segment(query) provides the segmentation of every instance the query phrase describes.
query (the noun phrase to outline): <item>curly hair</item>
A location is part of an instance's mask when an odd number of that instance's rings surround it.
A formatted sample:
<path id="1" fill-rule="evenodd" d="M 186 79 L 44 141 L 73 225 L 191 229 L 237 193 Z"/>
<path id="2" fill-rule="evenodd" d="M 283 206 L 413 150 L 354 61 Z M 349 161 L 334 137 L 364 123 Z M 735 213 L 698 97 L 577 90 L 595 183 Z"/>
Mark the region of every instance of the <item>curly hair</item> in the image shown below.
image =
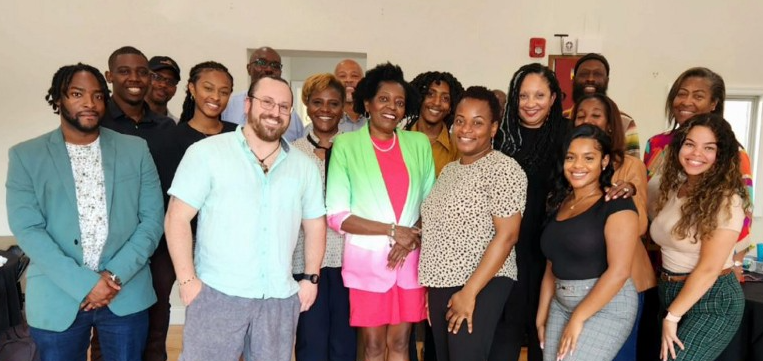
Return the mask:
<path id="1" fill-rule="evenodd" d="M 719 114 L 708 113 L 696 115 L 688 120 L 675 131 L 675 135 L 668 147 L 656 204 L 656 212 L 662 210 L 670 196 L 686 183 L 687 176 L 679 160 L 679 153 L 689 133 L 693 128 L 702 126 L 712 131 L 716 139 L 716 158 L 710 169 L 701 174 L 690 190 L 685 202 L 681 207 L 681 217 L 672 230 L 672 234 L 681 240 L 693 235 L 693 243 L 707 240 L 718 226 L 718 216 L 722 208 L 727 219 L 731 217 L 729 200 L 736 194 L 742 199 L 745 212 L 751 210 L 751 200 L 741 175 L 739 151 L 740 146 L 729 123 Z"/>
<path id="2" fill-rule="evenodd" d="M 604 192 L 606 188 L 611 186 L 611 180 L 614 173 L 613 160 L 612 152 L 613 152 L 611 137 L 598 127 L 588 124 L 584 124 L 572 129 L 565 137 L 563 141 L 562 152 L 557 158 L 553 174 L 553 187 L 549 195 L 547 202 L 547 211 L 550 212 L 556 211 L 564 200 L 572 190 L 569 182 L 564 174 L 564 167 L 566 155 L 572 142 L 577 139 L 591 139 L 596 141 L 596 147 L 601 153 L 602 158 L 609 155 L 609 161 L 601 172 L 598 180 L 600 189 Z"/>
<path id="3" fill-rule="evenodd" d="M 83 63 L 78 63 L 75 65 L 69 65 L 59 68 L 54 75 L 50 86 L 45 97 L 48 104 L 52 107 L 54 114 L 60 114 L 59 104 L 62 97 L 68 97 L 67 92 L 73 77 L 77 73 L 85 71 L 92 74 L 98 82 L 99 86 L 104 98 L 104 104 L 108 103 L 109 99 L 109 91 L 107 83 L 102 73 L 94 67 Z"/>
<path id="4" fill-rule="evenodd" d="M 723 79 L 720 75 L 705 67 L 693 67 L 683 72 L 675 81 L 671 87 L 665 105 L 665 112 L 669 122 L 673 130 L 677 129 L 679 126 L 676 121 L 673 111 L 673 103 L 678 93 L 683 82 L 689 78 L 699 78 L 707 80 L 710 84 L 711 100 L 718 102 L 712 113 L 723 116 L 724 112 L 725 92 L 725 83 Z"/>
<path id="5" fill-rule="evenodd" d="M 225 65 L 212 61 L 206 61 L 196 65 L 190 69 L 189 74 L 188 84 L 195 84 L 199 79 L 201 73 L 208 71 L 220 71 L 226 74 L 231 83 L 231 92 L 233 88 L 233 78 Z M 194 115 L 196 106 L 192 95 L 188 86 L 186 88 L 186 95 L 183 104 L 179 123 L 186 122 L 192 119 Z"/>
<path id="6" fill-rule="evenodd" d="M 533 63 L 522 66 L 514 74 L 509 85 L 507 102 L 504 112 L 504 118 L 495 137 L 494 148 L 516 159 L 521 166 L 527 171 L 532 170 L 538 165 L 539 161 L 553 145 L 556 137 L 560 132 L 564 132 L 569 122 L 562 116 L 562 92 L 556 76 L 549 68 L 538 63 Z M 520 131 L 521 121 L 519 114 L 519 95 L 522 84 L 528 74 L 537 74 L 543 77 L 547 82 L 551 93 L 555 98 L 547 118 L 541 127 L 541 131 L 538 142 L 529 146 L 533 147 L 532 152 L 524 152 L 525 156 L 517 157 L 517 154 L 524 145 Z"/>
<path id="7" fill-rule="evenodd" d="M 624 158 L 626 145 L 625 134 L 622 121 L 622 117 L 618 107 L 614 101 L 604 94 L 597 93 L 583 95 L 574 105 L 571 114 L 573 121 L 575 121 L 579 107 L 585 101 L 591 99 L 597 100 L 603 104 L 608 128 L 603 130 L 610 136 L 612 143 L 612 155 L 615 168 L 618 168 L 622 163 Z"/>
<path id="8" fill-rule="evenodd" d="M 409 131 L 420 117 L 421 108 L 429 90 L 429 87 L 434 84 L 439 85 L 443 82 L 447 84 L 449 88 L 450 102 L 450 112 L 444 120 L 446 128 L 450 128 L 453 122 L 455 108 L 461 99 L 464 89 L 461 83 L 450 73 L 446 72 L 431 71 L 419 74 L 410 82 L 411 86 L 420 94 L 420 98 L 418 104 L 411 110 L 411 114 L 403 128 Z"/>
<path id="9" fill-rule="evenodd" d="M 367 71 L 364 78 L 359 81 L 353 96 L 354 100 L 353 109 L 357 114 L 367 114 L 364 101 L 371 101 L 376 95 L 382 83 L 398 83 L 404 88 L 405 94 L 405 111 L 403 117 L 411 117 L 413 110 L 418 111 L 417 106 L 420 104 L 418 92 L 404 78 L 403 70 L 398 66 L 387 62 Z"/>
<path id="10" fill-rule="evenodd" d="M 340 95 L 340 99 L 343 105 L 346 95 L 346 90 L 341 81 L 336 78 L 332 73 L 323 73 L 321 74 L 314 74 L 307 78 L 304 82 L 301 95 L 301 99 L 303 104 L 307 105 L 310 96 L 313 92 L 326 90 L 332 88 L 336 90 Z"/>

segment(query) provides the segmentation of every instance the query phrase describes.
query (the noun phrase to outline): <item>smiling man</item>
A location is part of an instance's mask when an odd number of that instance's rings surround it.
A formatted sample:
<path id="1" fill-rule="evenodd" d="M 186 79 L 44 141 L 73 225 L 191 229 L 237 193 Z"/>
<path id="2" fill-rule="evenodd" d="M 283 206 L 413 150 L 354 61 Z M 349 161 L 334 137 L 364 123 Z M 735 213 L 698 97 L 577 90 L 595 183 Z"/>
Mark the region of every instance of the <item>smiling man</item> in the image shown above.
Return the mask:
<path id="1" fill-rule="evenodd" d="M 264 77 L 269 77 L 280 78 L 282 73 L 283 66 L 280 54 L 271 47 L 266 46 L 255 49 L 252 53 L 246 67 L 252 83 L 253 83 Z M 242 125 L 247 124 L 247 117 L 244 104 L 247 97 L 247 92 L 243 91 L 235 94 L 230 97 L 227 107 L 221 115 L 221 119 L 230 122 Z M 291 112 L 287 130 L 283 135 L 287 142 L 292 142 L 297 139 L 301 138 L 305 133 L 304 125 L 300 117 L 296 112 Z"/>
<path id="2" fill-rule="evenodd" d="M 100 330 L 100 349 L 108 360 L 140 361 L 146 341 L 148 318 L 147 308 L 156 301 L 148 263 L 162 233 L 163 205 L 158 175 L 144 140 L 101 128 L 99 122 L 105 111 L 108 92 L 106 81 L 98 70 L 88 65 L 78 64 L 62 67 L 56 72 L 46 98 L 56 114 L 60 114 L 60 125 L 58 129 L 12 147 L 9 152 L 6 198 L 9 225 L 19 244 L 31 260 L 28 272 L 26 311 L 32 334 L 43 361 L 85 360 L 92 330 Z"/>
<path id="3" fill-rule="evenodd" d="M 263 77 L 251 84 L 245 103 L 247 122 L 235 131 L 204 139 L 189 147 L 178 168 L 168 193 L 171 197 L 165 221 L 167 242 L 178 281 L 181 300 L 187 305 L 181 361 L 237 361 L 244 351 L 246 360 L 291 361 L 299 313 L 311 307 L 317 294 L 320 268 L 325 249 L 326 227 L 322 180 L 317 165 L 301 151 L 292 149 L 282 137 L 288 126 L 293 96 L 286 81 L 279 78 Z M 305 235 L 305 277 L 297 283 L 292 274 L 292 257 L 301 225 Z M 198 219 L 194 263 L 191 221 L 199 213 L 204 216 Z"/>
<path id="4" fill-rule="evenodd" d="M 109 70 L 105 72 L 105 79 L 112 84 L 113 94 L 111 99 L 107 104 L 106 112 L 101 125 L 121 133 L 142 137 L 149 142 L 149 147 L 153 149 L 153 138 L 157 136 L 158 131 L 172 127 L 176 124 L 171 118 L 156 113 L 152 111 L 145 99 L 150 87 L 150 71 L 148 67 L 148 60 L 142 52 L 132 46 L 125 46 L 114 51 L 109 58 L 108 63 Z"/>
<path id="5" fill-rule="evenodd" d="M 607 60 L 603 55 L 595 53 L 589 53 L 580 58 L 576 63 L 574 69 L 573 86 L 572 93 L 573 101 L 576 103 L 584 96 L 588 94 L 599 93 L 606 95 L 608 88 L 610 70 L 610 66 Z M 640 159 L 641 157 L 640 146 L 636 124 L 634 119 L 627 114 L 621 111 L 621 116 L 625 133 L 626 149 L 626 154 L 633 156 Z M 571 109 L 566 109 L 562 115 L 574 121 L 576 115 L 571 113 Z"/>
<path id="6" fill-rule="evenodd" d="M 411 84 L 421 95 L 421 103 L 418 110 L 414 114 L 410 122 L 404 127 L 408 130 L 422 132 L 428 136 L 432 149 L 434 159 L 436 176 L 438 176 L 446 164 L 457 159 L 459 154 L 449 132 L 453 121 L 453 114 L 463 91 L 461 83 L 449 72 L 424 72 L 412 80 Z"/>

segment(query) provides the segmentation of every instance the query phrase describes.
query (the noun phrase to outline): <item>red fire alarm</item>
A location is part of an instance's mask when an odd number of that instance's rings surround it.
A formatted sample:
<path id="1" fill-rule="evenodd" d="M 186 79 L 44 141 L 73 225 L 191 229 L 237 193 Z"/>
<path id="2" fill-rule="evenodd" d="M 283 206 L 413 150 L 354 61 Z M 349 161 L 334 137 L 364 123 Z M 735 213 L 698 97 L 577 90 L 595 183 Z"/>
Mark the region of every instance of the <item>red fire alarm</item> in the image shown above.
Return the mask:
<path id="1" fill-rule="evenodd" d="M 545 56 L 545 48 L 546 42 L 545 38 L 531 38 L 530 41 L 529 56 L 533 58 L 541 58 Z"/>

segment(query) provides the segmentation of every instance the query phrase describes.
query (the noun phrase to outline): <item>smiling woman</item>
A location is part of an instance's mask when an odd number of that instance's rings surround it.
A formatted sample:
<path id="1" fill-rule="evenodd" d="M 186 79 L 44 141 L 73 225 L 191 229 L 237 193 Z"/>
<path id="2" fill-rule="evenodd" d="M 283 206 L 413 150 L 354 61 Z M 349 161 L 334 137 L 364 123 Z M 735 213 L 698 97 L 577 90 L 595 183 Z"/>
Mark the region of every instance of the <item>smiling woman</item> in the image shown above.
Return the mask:
<path id="1" fill-rule="evenodd" d="M 509 157 L 491 148 L 491 141 L 498 128 L 500 110 L 497 99 L 491 91 L 483 87 L 469 87 L 456 107 L 453 131 L 462 158 L 445 166 L 432 191 L 422 205 L 423 238 L 419 274 L 420 283 L 428 287 L 429 316 L 438 360 L 483 360 L 488 357 L 495 335 L 495 329 L 507 298 L 517 277 L 516 256 L 513 247 L 518 238 L 520 221 L 525 204 L 527 178 L 518 163 Z"/>
<path id="2" fill-rule="evenodd" d="M 183 110 L 179 124 L 162 134 L 160 150 L 153 152 L 162 187 L 166 210 L 169 200 L 168 191 L 180 162 L 186 151 L 192 144 L 211 136 L 236 130 L 235 124 L 220 120 L 220 115 L 226 106 L 233 87 L 233 80 L 226 67 L 218 63 L 209 61 L 198 64 L 190 70 Z M 163 236 L 152 258 L 151 266 L 158 302 L 149 309 L 150 326 L 149 339 L 146 350 L 146 359 L 160 359 L 165 357 L 165 344 L 169 320 L 169 298 L 173 283 L 176 278 L 167 247 L 166 240 Z M 192 232 L 196 232 L 196 217 L 192 222 Z"/>
<path id="3" fill-rule="evenodd" d="M 364 338 L 364 359 L 371 361 L 384 360 L 387 353 L 389 360 L 407 359 L 411 325 L 426 318 L 424 304 L 424 289 L 418 284 L 417 275 L 421 231 L 417 228 L 420 204 L 429 192 L 434 182 L 434 167 L 431 148 L 424 134 L 397 129 L 398 124 L 417 102 L 417 93 L 404 79 L 402 69 L 387 62 L 368 71 L 365 78 L 359 82 L 354 95 L 356 112 L 369 114 L 369 121 L 364 128 L 337 136 L 334 143 L 328 177 L 326 204 L 329 227 L 345 236 L 345 243 L 342 274 L 345 284 L 350 290 L 350 325 L 358 327 Z"/>
<path id="4" fill-rule="evenodd" d="M 510 82 L 505 113 L 495 138 L 494 148 L 515 159 L 525 172 L 528 179 L 527 200 L 522 219 L 520 238 L 515 248 L 519 273 L 525 275 L 517 281 L 504 308 L 504 314 L 497 329 L 496 339 L 490 357 L 490 361 L 500 361 L 517 358 L 524 340 L 529 340 L 528 355 L 530 360 L 541 360 L 542 356 L 535 327 L 535 319 L 545 258 L 537 245 L 546 213 L 545 202 L 551 187 L 550 176 L 554 161 L 559 155 L 561 142 L 569 126 L 569 121 L 562 116 L 562 95 L 558 80 L 553 72 L 541 64 L 535 63 L 525 65 L 515 72 Z"/>

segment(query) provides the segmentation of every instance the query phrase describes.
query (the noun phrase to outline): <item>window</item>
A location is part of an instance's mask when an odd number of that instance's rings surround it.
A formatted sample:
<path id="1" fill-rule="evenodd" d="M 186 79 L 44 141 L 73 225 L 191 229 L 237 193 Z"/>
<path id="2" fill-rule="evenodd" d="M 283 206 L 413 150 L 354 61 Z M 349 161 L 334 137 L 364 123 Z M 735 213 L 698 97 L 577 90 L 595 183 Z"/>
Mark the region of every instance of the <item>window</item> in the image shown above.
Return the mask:
<path id="1" fill-rule="evenodd" d="M 738 140 L 749 154 L 752 170 L 754 189 L 753 193 L 754 217 L 763 217 L 763 199 L 760 195 L 763 190 L 760 177 L 763 165 L 763 160 L 760 155 L 762 145 L 760 141 L 763 124 L 763 89 L 728 89 L 726 100 L 724 104 L 724 117 L 731 125 Z"/>

